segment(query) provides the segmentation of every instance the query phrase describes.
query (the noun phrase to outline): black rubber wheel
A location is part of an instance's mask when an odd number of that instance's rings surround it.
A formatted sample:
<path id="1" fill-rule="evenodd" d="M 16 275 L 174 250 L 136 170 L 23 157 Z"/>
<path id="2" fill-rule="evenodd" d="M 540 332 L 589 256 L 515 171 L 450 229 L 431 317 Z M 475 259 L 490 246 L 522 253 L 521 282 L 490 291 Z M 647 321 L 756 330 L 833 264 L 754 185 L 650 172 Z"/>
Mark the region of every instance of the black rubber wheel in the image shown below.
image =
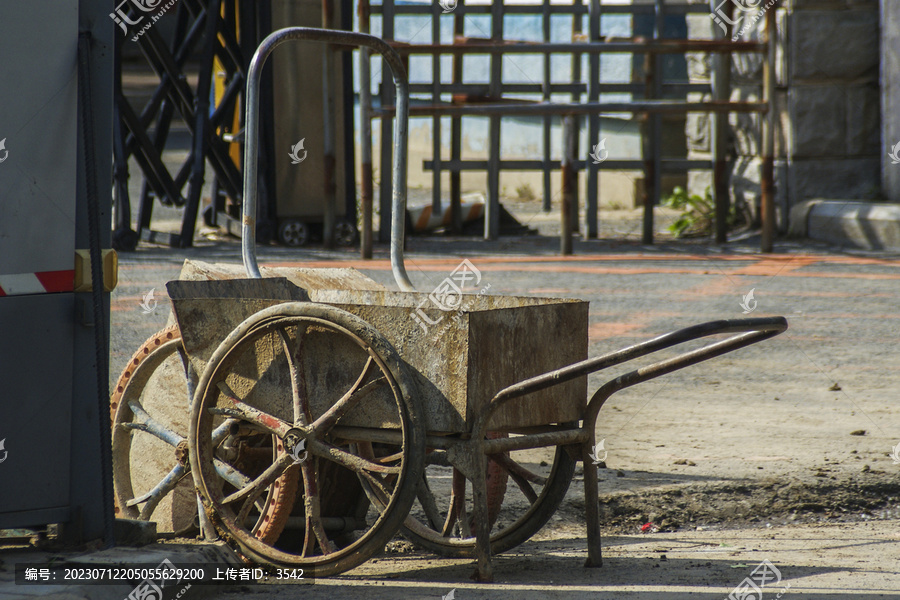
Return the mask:
<path id="1" fill-rule="evenodd" d="M 112 247 L 118 251 L 130 252 L 135 250 L 139 242 L 139 237 L 138 233 L 130 229 L 116 229 L 112 235 Z"/>
<path id="2" fill-rule="evenodd" d="M 212 228 L 217 227 L 216 217 L 215 212 L 215 208 L 213 204 L 210 204 L 203 208 L 202 215 L 203 222 L 205 226 Z"/>
<path id="3" fill-rule="evenodd" d="M 335 242 L 338 246 L 349 247 L 355 246 L 358 242 L 359 238 L 359 234 L 355 225 L 347 221 L 340 221 L 336 223 L 334 236 Z"/>
<path id="4" fill-rule="evenodd" d="M 292 302 L 272 306 L 246 319 L 217 347 L 198 383 L 191 419 L 190 458 L 195 484 L 217 528 L 249 559 L 281 567 L 301 567 L 308 575 L 325 576 L 343 572 L 361 564 L 381 549 L 400 528 L 413 503 L 424 468 L 424 430 L 414 394 L 415 386 L 397 352 L 384 337 L 362 319 L 338 308 L 306 302 Z M 216 475 L 214 464 L 223 449 L 210 441 L 214 427 L 227 419 L 236 420 L 238 427 L 276 435 L 289 454 L 278 458 L 266 471 L 238 491 L 230 491 Z M 247 517 L 257 497 L 267 492 L 277 477 L 294 469 L 301 472 L 303 517 L 292 519 L 277 545 L 264 543 L 252 534 Z M 356 476 L 378 499 L 378 509 L 371 505 L 364 517 L 351 520 L 324 515 L 319 481 L 339 479 L 337 471 Z M 398 442 L 399 452 L 374 458 L 368 450 L 386 434 Z"/>
<path id="5" fill-rule="evenodd" d="M 287 246 L 296 247 L 304 246 L 310 242 L 310 228 L 308 224 L 295 219 L 288 219 L 280 222 L 277 233 L 279 242 Z"/>

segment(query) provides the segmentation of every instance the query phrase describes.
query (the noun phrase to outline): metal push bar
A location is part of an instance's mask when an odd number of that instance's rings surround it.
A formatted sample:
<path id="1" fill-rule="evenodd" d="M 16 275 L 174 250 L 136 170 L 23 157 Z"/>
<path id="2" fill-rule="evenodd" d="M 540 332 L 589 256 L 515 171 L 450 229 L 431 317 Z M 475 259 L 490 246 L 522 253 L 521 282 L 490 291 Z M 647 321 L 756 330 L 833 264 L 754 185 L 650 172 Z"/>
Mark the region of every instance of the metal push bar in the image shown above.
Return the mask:
<path id="1" fill-rule="evenodd" d="M 408 79 L 401 58 L 389 45 L 379 38 L 360 33 L 301 27 L 290 27 L 273 32 L 264 39 L 254 54 L 248 71 L 246 96 L 243 194 L 242 217 L 242 258 L 248 277 L 261 278 L 256 255 L 256 220 L 257 180 L 259 145 L 259 90 L 262 72 L 265 62 L 277 46 L 289 40 L 312 41 L 336 45 L 365 47 L 380 53 L 390 67 L 394 80 L 397 97 L 394 127 L 395 149 L 393 160 L 393 181 L 391 235 L 391 266 L 396 281 L 401 290 L 411 292 L 415 290 L 406 273 L 403 254 L 407 192 L 409 89 Z"/>
<path id="2" fill-rule="evenodd" d="M 475 416 L 470 439 L 448 450 L 451 462 L 468 472 L 473 481 L 477 571 L 479 580 L 492 580 L 490 529 L 485 482 L 487 454 L 507 451 L 517 446 L 558 445 L 581 444 L 581 456 L 584 465 L 585 505 L 588 542 L 588 557 L 585 567 L 601 567 L 601 555 L 597 473 L 589 456 L 593 449 L 596 424 L 599 412 L 606 400 L 618 391 L 773 337 L 785 331 L 789 325 L 783 316 L 745 319 L 713 321 L 681 329 L 623 349 L 583 361 L 516 383 L 498 392 L 488 404 Z M 722 334 L 735 334 L 725 339 L 631 371 L 606 382 L 592 396 L 583 415 L 581 427 L 574 430 L 526 435 L 517 438 L 490 440 L 485 439 L 491 417 L 501 406 L 513 400 L 528 401 L 524 396 L 610 367 L 691 341 Z"/>

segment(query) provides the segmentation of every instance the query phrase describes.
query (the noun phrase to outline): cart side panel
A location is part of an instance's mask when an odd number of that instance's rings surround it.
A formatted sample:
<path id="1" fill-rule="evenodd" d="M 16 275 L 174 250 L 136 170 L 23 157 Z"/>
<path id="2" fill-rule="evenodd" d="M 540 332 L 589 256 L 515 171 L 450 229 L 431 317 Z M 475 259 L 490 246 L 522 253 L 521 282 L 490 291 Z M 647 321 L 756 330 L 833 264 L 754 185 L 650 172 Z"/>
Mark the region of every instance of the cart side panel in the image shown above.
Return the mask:
<path id="1" fill-rule="evenodd" d="M 182 336 L 182 343 L 194 369 L 199 374 L 203 373 L 209 359 L 224 339 L 243 321 L 257 312 L 276 304 L 289 301 L 308 301 L 308 294 L 283 278 L 263 279 L 179 281 L 168 282 L 167 288 Z"/>
<path id="2" fill-rule="evenodd" d="M 587 358 L 588 302 L 565 302 L 468 313 L 469 322 L 468 407 L 467 414 L 470 427 L 477 411 L 482 410 L 495 394 L 507 386 Z M 580 420 L 585 406 L 587 390 L 587 377 L 580 378 L 513 400 L 498 410 L 490 422 L 490 429 L 506 429 Z"/>
<path id="3" fill-rule="evenodd" d="M 465 376 L 467 369 L 467 334 L 464 328 L 450 328 L 439 338 L 427 335 L 411 316 L 411 309 L 407 306 L 390 306 L 393 294 L 368 293 L 380 298 L 360 298 L 361 294 L 352 293 L 355 301 L 370 301 L 373 304 L 328 302 L 360 317 L 380 332 L 398 352 L 416 385 L 419 403 L 426 420 L 426 430 L 433 432 L 466 432 L 465 419 L 466 395 Z M 434 321 L 441 315 L 436 312 L 428 316 Z M 322 301 L 322 294 L 314 294 L 314 300 Z M 426 296 L 423 294 L 404 294 L 408 296 Z M 339 300 L 335 295 L 331 300 Z"/>

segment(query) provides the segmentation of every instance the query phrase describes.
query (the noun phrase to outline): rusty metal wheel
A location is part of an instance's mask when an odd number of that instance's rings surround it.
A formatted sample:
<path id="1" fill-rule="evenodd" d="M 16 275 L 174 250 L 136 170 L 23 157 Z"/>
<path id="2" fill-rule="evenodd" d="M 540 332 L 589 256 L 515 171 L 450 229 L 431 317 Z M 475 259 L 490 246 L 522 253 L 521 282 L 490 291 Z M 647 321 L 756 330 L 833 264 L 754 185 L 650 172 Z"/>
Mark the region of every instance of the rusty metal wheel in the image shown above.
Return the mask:
<path id="1" fill-rule="evenodd" d="M 211 357 L 197 387 L 191 418 L 191 461 L 195 483 L 217 527 L 247 558 L 278 566 L 299 567 L 316 576 L 332 575 L 355 567 L 380 550 L 399 529 L 412 504 L 424 465 L 424 433 L 411 379 L 398 354 L 383 336 L 361 319 L 335 307 L 304 302 L 291 302 L 270 307 L 248 318 L 223 341 Z M 214 465 L 224 448 L 213 432 L 228 420 L 241 428 L 278 436 L 288 452 L 241 488 L 231 489 L 216 475 Z M 267 493 L 277 478 L 293 471 L 301 474 L 302 515 L 290 518 L 285 531 L 277 543 L 264 543 L 251 534 L 246 514 L 257 498 Z M 322 501 L 322 483 L 349 478 L 364 483 L 378 502 L 353 515 L 331 516 Z M 373 457 L 367 450 L 385 439 L 396 444 L 397 452 Z"/>
<path id="2" fill-rule="evenodd" d="M 542 448 L 516 451 L 488 456 L 487 471 L 488 513 L 491 524 L 491 550 L 493 554 L 504 552 L 526 541 L 540 530 L 552 516 L 564 498 L 575 470 L 575 459 L 563 448 Z M 417 500 L 404 524 L 403 534 L 416 544 L 443 556 L 454 557 L 474 557 L 475 528 L 471 483 L 450 464 L 445 451 L 435 450 L 426 455 L 426 470 L 417 490 Z M 503 437 L 507 434 L 488 434 L 489 438 Z M 516 485 L 508 486 L 508 478 Z"/>
<path id="3" fill-rule="evenodd" d="M 170 326 L 149 338 L 135 353 L 121 374 L 110 399 L 115 507 L 117 517 L 156 521 L 160 531 L 185 534 L 197 529 L 197 497 L 189 474 L 187 434 L 189 429 L 190 403 L 197 379 L 184 352 L 178 327 Z M 249 471 L 262 471 L 284 451 L 272 437 L 256 435 L 256 439 L 231 444 L 235 450 L 228 463 L 218 464 L 219 475 L 237 486 L 244 482 L 233 472 L 232 465 L 238 465 Z M 297 478 L 295 474 L 280 481 L 278 492 L 268 495 L 257 511 L 256 534 L 262 539 L 270 541 L 277 539 L 289 515 L 297 486 Z M 221 430 L 216 436 L 222 437 L 227 433 Z"/>

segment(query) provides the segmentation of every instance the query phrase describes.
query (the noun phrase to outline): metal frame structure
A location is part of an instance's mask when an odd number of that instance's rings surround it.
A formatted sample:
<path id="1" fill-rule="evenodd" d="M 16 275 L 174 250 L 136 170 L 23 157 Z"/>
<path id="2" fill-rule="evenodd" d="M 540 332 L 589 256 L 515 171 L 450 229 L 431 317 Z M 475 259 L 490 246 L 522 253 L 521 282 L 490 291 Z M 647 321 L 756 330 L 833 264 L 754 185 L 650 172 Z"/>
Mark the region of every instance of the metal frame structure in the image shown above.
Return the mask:
<path id="1" fill-rule="evenodd" d="M 122 88 L 121 48 L 129 39 L 117 37 L 116 51 L 115 104 L 116 113 L 114 138 L 116 218 L 114 240 L 118 248 L 130 250 L 141 240 L 181 247 L 191 247 L 200 204 L 207 160 L 215 173 L 213 220 L 222 194 L 237 200 L 241 186 L 241 173 L 229 155 L 229 144 L 235 141 L 234 135 L 218 135 L 220 128 L 229 128 L 244 86 L 246 67 L 257 43 L 258 13 L 255 4 L 236 0 L 185 0 L 177 5 L 173 38 L 168 44 L 156 27 L 148 28 L 137 40 L 139 48 L 161 81 L 139 113 L 125 97 Z M 172 174 L 163 162 L 163 153 L 175 117 L 184 121 L 192 136 L 191 149 L 176 173 Z M 155 199 L 165 204 L 184 208 L 181 231 L 177 234 L 157 232 L 150 229 Z M 128 158 L 134 156 L 144 176 L 135 231 L 131 226 L 131 204 L 128 189 Z M 227 82 L 223 97 L 216 108 L 211 106 L 213 62 L 217 58 L 224 68 Z M 195 89 L 189 84 L 188 63 L 200 57 Z M 235 30 L 235 23 L 240 23 L 240 40 Z"/>
<path id="2" fill-rule="evenodd" d="M 765 41 L 695 40 L 661 39 L 666 14 L 711 14 L 709 5 L 649 0 L 628 5 L 607 5 L 598 0 L 576 0 L 570 4 L 553 4 L 548 0 L 531 5 L 505 5 L 499 0 L 487 5 L 467 5 L 464 0 L 453 11 L 454 31 L 461 36 L 466 14 L 492 16 L 491 39 L 477 41 L 458 38 L 455 44 L 410 44 L 394 39 L 394 20 L 401 15 L 432 15 L 432 35 L 437 39 L 440 9 L 438 5 L 395 4 L 393 0 L 370 5 L 367 0 L 360 0 L 360 28 L 368 32 L 370 14 L 382 16 L 382 35 L 403 56 L 427 55 L 432 57 L 431 84 L 411 84 L 412 93 L 431 94 L 424 104 L 412 101 L 410 115 L 434 119 L 434 157 L 424 165 L 434 171 L 433 208 L 441 210 L 440 172 L 451 172 L 450 197 L 456 231 L 460 228 L 459 207 L 460 200 L 459 173 L 464 170 L 486 170 L 489 177 L 484 239 L 495 239 L 499 234 L 499 170 L 542 170 L 544 174 L 544 209 L 549 209 L 550 173 L 567 161 L 573 178 L 581 169 L 587 172 L 587 212 L 585 229 L 588 239 L 598 236 L 599 170 L 643 169 L 645 177 L 643 243 L 653 244 L 653 207 L 660 203 L 662 173 L 708 168 L 713 172 L 717 211 L 716 242 L 727 241 L 726 217 L 729 205 L 725 143 L 728 112 L 752 112 L 764 114 L 763 175 L 763 251 L 770 251 L 774 228 L 773 175 L 772 171 L 774 44 L 770 42 L 774 28 L 774 11 L 767 11 Z M 586 116 L 589 140 L 599 137 L 601 114 L 630 113 L 642 119 L 643 160 L 608 160 L 598 164 L 577 157 L 578 116 Z M 709 160 L 662 159 L 661 115 L 690 112 L 715 112 L 713 157 Z M 500 118 L 525 114 L 544 117 L 544 151 L 540 160 L 500 161 Z M 729 102 L 731 54 L 735 52 L 757 52 L 767 56 L 762 102 Z M 718 56 L 712 85 L 662 80 L 661 55 L 708 51 Z M 654 39 L 606 40 L 600 37 L 600 16 L 614 14 L 641 14 L 654 16 Z M 460 120 L 461 116 L 491 116 L 488 161 L 460 161 Z M 513 53 L 545 55 L 542 83 L 531 85 L 502 83 L 499 65 L 503 55 Z M 620 83 L 600 82 L 600 55 L 604 53 L 644 54 L 644 82 Z M 536 43 L 503 39 L 502 19 L 508 13 L 541 15 L 545 41 Z M 371 107 L 368 59 L 363 57 L 361 75 L 364 149 L 371 132 L 367 118 L 386 118 L 392 113 L 390 89 L 382 85 L 380 109 Z M 580 19 L 587 16 L 589 33 L 587 42 L 549 43 L 549 15 L 573 14 L 573 38 L 581 31 Z M 575 117 L 563 136 L 576 135 L 574 144 L 563 143 L 572 155 L 551 161 L 549 148 L 550 116 Z M 490 55 L 491 77 L 489 85 L 461 83 L 461 58 L 468 55 Z M 572 56 L 572 82 L 563 84 L 551 83 L 549 56 L 563 54 Z M 440 160 L 440 117 L 452 117 L 451 160 Z M 712 101 L 690 102 L 663 99 L 673 91 L 711 92 Z M 364 210 L 371 210 L 371 157 L 363 153 Z M 444 54 L 454 56 L 452 83 L 441 84 L 440 57 Z M 641 100 L 630 102 L 602 102 L 601 93 L 630 92 L 643 96 Z M 381 160 L 389 162 L 392 142 L 388 128 L 381 126 Z M 569 181 L 566 196 L 573 223 L 577 218 L 577 190 Z M 580 81 L 580 55 L 588 55 L 588 82 Z M 510 99 L 508 95 L 543 94 L 540 103 Z M 552 94 L 571 93 L 573 102 L 566 104 L 549 101 Z M 381 178 L 381 198 L 391 189 L 386 173 Z M 389 230 L 383 221 L 379 235 L 386 242 Z M 454 102 L 442 102 L 440 95 L 454 94 Z M 488 103 L 470 100 L 487 95 Z M 383 216 L 390 206 L 382 199 Z M 562 249 L 572 246 L 563 241 Z"/>

